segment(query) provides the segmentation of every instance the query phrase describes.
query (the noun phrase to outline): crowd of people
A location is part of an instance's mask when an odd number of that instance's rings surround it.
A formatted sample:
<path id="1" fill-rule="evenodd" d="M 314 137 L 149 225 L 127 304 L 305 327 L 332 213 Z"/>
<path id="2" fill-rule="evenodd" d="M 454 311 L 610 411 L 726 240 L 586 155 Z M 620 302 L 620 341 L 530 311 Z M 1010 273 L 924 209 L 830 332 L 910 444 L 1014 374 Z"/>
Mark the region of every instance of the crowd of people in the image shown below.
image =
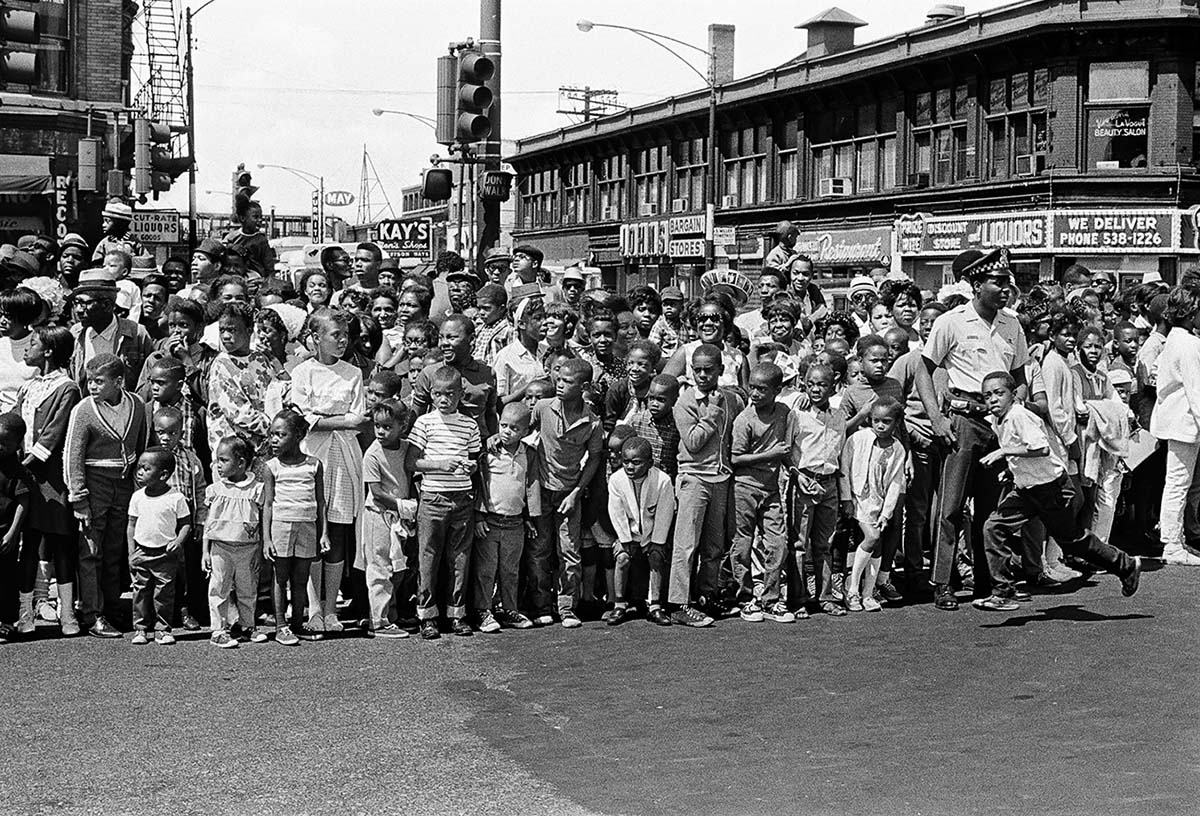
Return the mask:
<path id="1" fill-rule="evenodd" d="M 536 246 L 489 251 L 478 274 L 453 252 L 440 254 L 434 274 L 405 273 L 368 242 L 351 255 L 332 246 L 298 280 L 278 269 L 258 226 L 262 209 L 246 201 L 241 229 L 157 266 L 129 234 L 130 208 L 115 201 L 105 211 L 102 241 L 32 236 L 0 249 L 0 615 L 8 641 L 33 635 L 38 619 L 58 623 L 63 633 L 171 644 L 177 631 L 210 628 L 214 646 L 324 639 L 349 628 L 380 638 L 462 636 L 595 620 L 707 627 L 722 619 L 790 623 L 817 613 L 835 617 L 931 599 L 937 610 L 955 610 L 962 591 L 982 610 L 1012 612 L 1041 590 L 1106 570 L 1132 595 L 1160 533 L 1165 562 L 1197 566 L 1200 429 L 1200 272 L 1171 287 L 1157 279 L 1119 292 L 1111 275 L 1077 266 L 1025 292 L 1014 286 L 1005 249 L 965 251 L 954 262 L 955 283 L 929 293 L 894 269 L 853 278 L 845 311 L 834 307 L 786 223 L 758 276 L 755 305 L 745 273 L 719 267 L 704 274 L 694 298 L 675 287 L 636 286 L 621 295 L 588 286 L 578 267 L 551 283 Z"/>

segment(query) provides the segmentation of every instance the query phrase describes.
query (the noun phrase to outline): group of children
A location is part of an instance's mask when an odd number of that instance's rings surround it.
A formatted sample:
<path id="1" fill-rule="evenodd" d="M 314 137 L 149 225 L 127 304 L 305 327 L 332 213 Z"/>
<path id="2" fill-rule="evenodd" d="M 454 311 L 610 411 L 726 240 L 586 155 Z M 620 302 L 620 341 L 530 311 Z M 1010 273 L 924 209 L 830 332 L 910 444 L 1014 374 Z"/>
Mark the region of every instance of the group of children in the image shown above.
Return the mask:
<path id="1" fill-rule="evenodd" d="M 656 625 L 710 626 L 720 617 L 791 623 L 817 610 L 836 617 L 901 601 L 890 572 L 904 542 L 912 587 L 921 579 L 921 549 L 937 469 L 921 452 L 931 436 L 914 383 L 922 342 L 946 306 L 935 302 L 913 311 L 907 326 L 860 326 L 841 312 L 812 325 L 802 305 L 784 292 L 767 292 L 760 326 L 740 342 L 730 298 L 716 291 L 687 304 L 678 290 L 640 287 L 625 300 L 604 296 L 573 305 L 548 298 L 536 284 L 486 287 L 472 312 L 430 320 L 430 295 L 414 288 L 376 290 L 344 310 L 308 303 L 303 359 L 288 366 L 280 311 L 254 310 L 239 299 L 215 304 L 218 353 L 202 347 L 203 311 L 178 297 L 163 309 L 167 335 L 137 373 L 120 356 L 83 349 L 81 388 L 69 369 L 81 357 L 71 330 L 54 326 L 37 327 L 24 360 L 39 373 L 22 388 L 14 411 L 0 416 L 0 517 L 8 522 L 0 553 L 21 543 L 20 634 L 33 632 L 37 580 L 54 567 L 62 633 L 117 637 L 128 619 L 137 644 L 174 642 L 173 628 L 199 629 L 195 614 L 206 605 L 213 644 L 225 649 L 270 638 L 287 646 L 344 631 L 342 600 L 350 603 L 369 637 L 431 639 L 551 625 L 576 628 L 595 611 L 611 627 L 640 614 Z M 1008 565 L 1027 518 L 1057 507 L 1068 465 L 1050 439 L 1064 437 L 1080 418 L 1052 400 L 1049 426 L 1018 403 L 1008 372 L 996 372 L 984 385 L 1002 448 L 985 465 L 1008 461 L 1015 495 L 988 521 L 989 561 L 999 610 L 1020 593 Z M 1042 521 L 1061 544 L 1121 573 L 1129 595 L 1136 586 L 1135 562 L 1104 549 L 1053 511 Z M 1075 365 L 1095 373 L 1104 344 L 1085 331 Z M 359 309 L 379 317 L 385 339 L 363 353 Z M 1050 346 L 1069 356 L 1074 323 L 1050 323 Z M 133 590 L 132 617 L 121 599 L 127 576 Z M 1124 327 L 1116 331 L 1116 358 L 1126 357 Z M 1049 352 L 1044 367 L 1048 391 L 1057 373 Z"/>

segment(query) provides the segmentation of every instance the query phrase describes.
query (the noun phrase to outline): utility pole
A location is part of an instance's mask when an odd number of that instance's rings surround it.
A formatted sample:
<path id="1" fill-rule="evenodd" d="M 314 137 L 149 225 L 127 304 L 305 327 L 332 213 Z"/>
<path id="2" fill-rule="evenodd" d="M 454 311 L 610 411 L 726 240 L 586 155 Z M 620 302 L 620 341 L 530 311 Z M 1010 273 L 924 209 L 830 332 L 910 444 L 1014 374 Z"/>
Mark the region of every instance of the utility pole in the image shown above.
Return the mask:
<path id="1" fill-rule="evenodd" d="M 192 9 L 188 5 L 185 16 L 186 54 L 186 82 L 188 149 L 193 159 L 188 168 L 189 199 L 188 206 L 189 235 L 188 240 L 189 260 L 197 245 L 197 209 L 196 166 L 197 154 L 195 146 L 193 49 L 192 18 Z"/>
<path id="2" fill-rule="evenodd" d="M 479 143 L 479 157 L 482 162 L 484 171 L 499 171 L 501 167 L 502 149 L 501 124 L 501 0 L 480 0 L 480 36 L 479 45 L 484 56 L 491 60 L 495 70 L 487 85 L 493 92 L 493 101 L 488 113 L 492 130 L 486 140 Z M 499 243 L 501 230 L 500 221 L 501 202 L 497 201 L 480 201 L 482 224 L 477 243 L 472 248 L 476 258 L 476 268 L 481 270 L 484 252 Z M 473 184 L 472 196 L 478 196 L 478 191 Z"/>
<path id="3" fill-rule="evenodd" d="M 561 107 L 555 112 L 572 116 L 581 116 L 583 121 L 587 122 L 596 117 L 609 115 L 628 108 L 616 102 L 618 91 L 609 89 L 593 89 L 587 86 L 582 88 L 571 86 L 559 87 L 560 98 L 566 102 L 576 102 L 582 105 L 581 109 L 565 109 Z"/>

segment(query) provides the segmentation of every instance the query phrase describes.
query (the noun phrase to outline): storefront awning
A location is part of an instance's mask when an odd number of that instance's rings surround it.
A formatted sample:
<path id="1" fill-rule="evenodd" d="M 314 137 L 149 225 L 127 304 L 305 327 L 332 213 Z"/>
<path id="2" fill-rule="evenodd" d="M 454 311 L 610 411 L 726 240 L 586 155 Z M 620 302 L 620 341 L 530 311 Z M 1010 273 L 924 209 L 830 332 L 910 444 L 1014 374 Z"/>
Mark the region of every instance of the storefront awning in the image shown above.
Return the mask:
<path id="1" fill-rule="evenodd" d="M 0 194 L 12 194 L 35 195 L 50 194 L 54 192 L 54 181 L 51 173 L 49 156 L 37 156 L 10 154 L 0 154 Z"/>

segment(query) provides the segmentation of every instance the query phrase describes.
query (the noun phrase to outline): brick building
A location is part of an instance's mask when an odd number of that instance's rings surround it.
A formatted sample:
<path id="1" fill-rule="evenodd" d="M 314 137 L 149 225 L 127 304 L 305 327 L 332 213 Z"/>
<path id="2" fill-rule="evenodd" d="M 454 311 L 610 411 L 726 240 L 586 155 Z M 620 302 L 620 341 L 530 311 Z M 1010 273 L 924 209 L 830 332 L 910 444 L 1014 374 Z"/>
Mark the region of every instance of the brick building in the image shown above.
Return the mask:
<path id="1" fill-rule="evenodd" d="M 853 35 L 863 22 L 836 8 L 807 21 L 808 51 L 770 71 L 719 83 L 716 92 L 719 165 L 716 200 L 706 202 L 708 88 L 521 140 L 510 160 L 521 177 L 516 241 L 538 243 L 553 260 L 585 257 L 602 269 L 604 284 L 621 290 L 642 282 L 677 283 L 690 292 L 704 267 L 704 237 L 714 237 L 716 262 L 752 272 L 760 267 L 775 222 L 787 218 L 802 229 L 798 248 L 813 257 L 826 284 L 836 287 L 852 274 L 881 265 L 902 269 L 933 290 L 947 279 L 952 257 L 967 246 L 1009 245 L 1022 284 L 1054 276 L 1073 261 L 1117 272 L 1127 281 L 1155 271 L 1170 281 L 1182 265 L 1200 261 L 1198 152 L 1195 129 L 1200 13 L 1196 0 L 1028 0 L 969 16 L 960 7 L 937 6 L 923 25 L 895 36 L 857 46 Z"/>
<path id="2" fill-rule="evenodd" d="M 12 50 L 38 50 L 40 66 L 37 85 L 0 84 L 0 242 L 14 242 L 21 234 L 38 233 L 60 236 L 77 231 L 93 242 L 100 237 L 100 213 L 106 199 L 105 174 L 113 168 L 113 157 L 128 126 L 131 63 L 133 56 L 132 22 L 139 10 L 136 0 L 3 0 L 9 9 L 36 11 L 40 17 L 40 42 L 35 46 L 11 45 Z M 79 189 L 80 139 L 90 135 L 96 138 L 97 182 L 94 192 Z"/>

